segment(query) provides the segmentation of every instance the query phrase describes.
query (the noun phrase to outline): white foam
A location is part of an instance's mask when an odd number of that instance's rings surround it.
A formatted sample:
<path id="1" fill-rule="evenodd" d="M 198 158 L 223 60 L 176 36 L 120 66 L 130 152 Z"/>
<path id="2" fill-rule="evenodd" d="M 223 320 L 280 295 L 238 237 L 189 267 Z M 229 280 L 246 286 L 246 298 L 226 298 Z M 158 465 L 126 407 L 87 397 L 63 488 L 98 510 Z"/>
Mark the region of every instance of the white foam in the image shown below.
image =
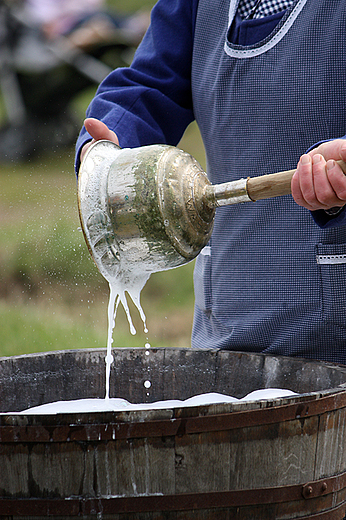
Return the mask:
<path id="1" fill-rule="evenodd" d="M 67 401 L 60 401 L 49 403 L 18 412 L 8 412 L 7 415 L 19 414 L 28 415 L 53 415 L 65 413 L 76 413 L 105 412 L 110 411 L 114 412 L 177 408 L 188 407 L 203 406 L 215 404 L 262 400 L 269 400 L 279 398 L 297 396 L 298 394 L 286 389 L 279 389 L 272 388 L 258 390 L 250 393 L 241 399 L 218 393 L 206 393 L 194 396 L 184 400 L 165 400 L 152 403 L 131 403 L 123 398 L 91 399 L 83 399 Z"/>
<path id="2" fill-rule="evenodd" d="M 289 397 L 287 396 L 299 395 L 289 390 L 274 388 L 268 388 L 266 389 L 262 389 L 254 391 L 250 393 L 246 396 L 241 399 L 241 401 L 247 401 L 254 400 L 252 401 L 261 400 L 270 400 L 278 398 Z"/>

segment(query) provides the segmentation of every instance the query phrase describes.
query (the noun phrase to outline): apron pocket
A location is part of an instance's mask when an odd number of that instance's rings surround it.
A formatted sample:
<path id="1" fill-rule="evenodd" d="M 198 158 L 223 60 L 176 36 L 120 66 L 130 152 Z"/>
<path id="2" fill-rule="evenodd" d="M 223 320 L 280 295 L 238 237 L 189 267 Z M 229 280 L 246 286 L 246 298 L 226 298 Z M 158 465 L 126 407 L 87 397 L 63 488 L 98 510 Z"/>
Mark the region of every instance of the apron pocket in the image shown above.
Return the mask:
<path id="1" fill-rule="evenodd" d="M 346 276 L 346 244 L 330 244 L 328 245 L 318 244 L 316 258 L 320 272 L 322 288 L 322 307 L 324 319 L 340 326 L 346 328 L 346 288 L 345 284 Z"/>

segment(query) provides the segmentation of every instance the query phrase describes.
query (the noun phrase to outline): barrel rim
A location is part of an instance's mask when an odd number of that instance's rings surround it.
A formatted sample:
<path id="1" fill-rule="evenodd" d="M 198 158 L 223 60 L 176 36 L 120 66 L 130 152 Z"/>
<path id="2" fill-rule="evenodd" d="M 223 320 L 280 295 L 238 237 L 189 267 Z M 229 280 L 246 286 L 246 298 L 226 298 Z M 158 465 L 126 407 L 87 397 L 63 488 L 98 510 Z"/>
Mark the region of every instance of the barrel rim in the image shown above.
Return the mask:
<path id="1" fill-rule="evenodd" d="M 123 439 L 146 438 L 207 433 L 214 431 L 224 431 L 254 427 L 297 420 L 303 421 L 308 418 L 320 415 L 346 407 L 346 390 L 317 399 L 303 402 L 299 401 L 263 408 L 208 415 L 203 415 L 203 407 L 190 408 L 201 415 L 186 415 L 188 408 L 180 409 L 171 409 L 172 416 L 168 418 L 150 420 L 145 412 L 99 412 L 75 414 L 40 415 L 6 415 L 0 416 L 0 443 L 19 443 L 95 441 L 104 442 Z M 179 416 L 182 411 L 185 415 Z"/>
<path id="2" fill-rule="evenodd" d="M 299 362 L 320 368 L 324 367 L 340 372 L 345 375 L 345 382 L 335 387 L 297 395 L 267 400 L 244 401 L 185 407 L 166 408 L 149 410 L 137 410 L 113 412 L 92 412 L 64 413 L 51 415 L 41 414 L 25 414 L 17 412 L 0 412 L 0 428 L 13 427 L 36 427 L 40 424 L 46 426 L 69 425 L 73 423 L 79 426 L 83 424 L 124 424 L 124 428 L 129 424 L 146 422 L 159 423 L 165 422 L 169 424 L 168 431 L 172 431 L 172 424 L 178 425 L 178 421 L 191 425 L 194 421 L 196 426 L 191 426 L 191 431 L 197 430 L 210 431 L 205 425 L 209 424 L 212 429 L 225 428 L 224 424 L 228 424 L 227 429 L 237 427 L 231 417 L 244 418 L 248 414 L 253 414 L 256 419 L 273 422 L 289 420 L 298 418 L 302 419 L 346 406 L 346 366 L 338 364 L 301 358 L 296 358 L 258 353 L 230 351 L 222 349 L 200 349 L 188 347 L 173 347 L 168 349 L 164 347 L 153 347 L 152 352 L 168 351 L 172 352 L 177 351 L 191 354 L 195 352 L 199 354 L 223 353 L 248 357 L 257 357 L 261 359 L 276 359 Z M 106 348 L 95 348 L 91 349 L 77 349 L 52 351 L 14 356 L 0 357 L 0 370 L 2 362 L 15 363 L 17 359 L 43 358 L 72 355 L 76 356 L 87 353 L 91 356 L 95 353 L 100 354 L 106 352 Z M 119 352 L 128 353 L 146 352 L 148 348 L 138 347 L 131 348 L 114 348 L 113 353 Z M 253 426 L 253 421 L 245 418 L 245 423 Z"/>

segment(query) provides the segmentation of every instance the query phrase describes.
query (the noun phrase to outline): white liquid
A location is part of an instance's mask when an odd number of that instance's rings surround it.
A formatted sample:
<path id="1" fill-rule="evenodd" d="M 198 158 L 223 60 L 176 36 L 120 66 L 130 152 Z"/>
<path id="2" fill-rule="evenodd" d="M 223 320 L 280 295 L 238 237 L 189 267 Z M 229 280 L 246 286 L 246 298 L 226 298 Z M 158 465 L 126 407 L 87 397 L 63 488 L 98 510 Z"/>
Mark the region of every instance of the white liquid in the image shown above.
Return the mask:
<path id="1" fill-rule="evenodd" d="M 110 287 L 110 292 L 108 308 L 108 332 L 107 343 L 106 366 L 106 388 L 105 399 L 109 399 L 109 384 L 111 364 L 112 364 L 114 358 L 113 357 L 111 351 L 113 340 L 113 331 L 115 324 L 115 316 L 117 307 L 119 300 L 117 293 L 113 290 L 111 285 Z"/>
<path id="2" fill-rule="evenodd" d="M 106 277 L 102 272 L 109 283 L 110 291 L 108 310 L 108 331 L 107 344 L 106 365 L 106 386 L 105 399 L 109 399 L 109 386 L 111 365 L 114 359 L 112 355 L 113 332 L 115 325 L 116 312 L 121 301 L 126 314 L 130 328 L 131 335 L 137 333 L 132 321 L 126 297 L 126 292 L 128 293 L 138 310 L 144 326 L 144 332 L 147 333 L 148 331 L 146 324 L 146 318 L 143 310 L 140 304 L 140 293 L 148 278 L 140 279 L 140 283 L 136 286 L 128 287 L 123 289 L 118 280 L 111 280 Z"/>
<path id="3" fill-rule="evenodd" d="M 108 282 L 110 290 L 108 309 L 108 326 L 106 364 L 106 384 L 105 399 L 109 400 L 109 386 L 111 366 L 114 359 L 112 355 L 113 331 L 114 331 L 116 314 L 120 302 L 123 307 L 128 321 L 131 334 L 136 334 L 136 330 L 133 324 L 126 296 L 128 294 L 137 308 L 143 323 L 145 333 L 148 332 L 145 315 L 140 303 L 140 293 L 150 276 L 150 273 L 142 271 L 140 266 L 135 263 L 127 262 L 125 258 L 120 259 L 120 267 L 116 272 L 116 276 L 113 275 L 111 271 L 106 269 L 105 265 L 107 265 L 99 256 L 97 251 L 91 246 L 95 260 L 101 273 Z"/>
<path id="4" fill-rule="evenodd" d="M 66 401 L 60 401 L 46 404 L 28 409 L 21 412 L 8 412 L 7 415 L 13 414 L 36 415 L 44 414 L 51 415 L 66 413 L 101 412 L 110 411 L 114 412 L 159 409 L 165 409 L 200 406 L 222 403 L 242 402 L 247 401 L 267 400 L 286 397 L 296 396 L 299 395 L 289 390 L 271 388 L 258 390 L 250 393 L 241 399 L 217 393 L 207 393 L 194 396 L 185 400 L 167 400 L 150 403 L 133 404 L 124 399 L 119 398 L 103 399 L 85 399 Z"/>

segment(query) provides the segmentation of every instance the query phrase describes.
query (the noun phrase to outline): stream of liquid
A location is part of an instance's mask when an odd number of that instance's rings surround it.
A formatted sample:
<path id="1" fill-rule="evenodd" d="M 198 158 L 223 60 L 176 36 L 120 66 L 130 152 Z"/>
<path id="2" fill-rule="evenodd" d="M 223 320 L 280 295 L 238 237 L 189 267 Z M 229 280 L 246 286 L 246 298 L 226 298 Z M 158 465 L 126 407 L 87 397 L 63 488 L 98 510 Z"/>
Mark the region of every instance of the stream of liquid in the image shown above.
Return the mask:
<path id="1" fill-rule="evenodd" d="M 119 293 L 118 285 L 111 281 L 109 281 L 109 285 L 110 291 L 108 307 L 108 324 L 107 347 L 107 352 L 105 360 L 106 362 L 106 384 L 105 399 L 109 399 L 109 386 L 111 366 L 114 360 L 112 353 L 113 333 L 115 326 L 115 319 L 119 303 L 121 302 L 124 308 L 129 324 L 131 333 L 136 335 L 136 330 L 133 323 L 127 302 L 125 290 Z M 149 333 L 146 324 L 146 318 L 143 310 L 140 304 L 140 287 L 138 295 L 135 293 L 131 293 L 131 298 L 139 311 L 144 327 L 144 333 Z M 147 387 L 148 382 L 147 381 L 143 384 Z M 146 348 L 150 347 L 150 345 L 146 343 Z M 149 386 L 151 386 L 151 382 Z"/>
<path id="2" fill-rule="evenodd" d="M 112 364 L 114 360 L 112 353 L 113 333 L 115 326 L 115 321 L 118 307 L 120 302 L 121 302 L 125 311 L 129 324 L 131 334 L 136 334 L 136 330 L 133 324 L 126 297 L 126 291 L 129 294 L 133 302 L 138 310 L 144 325 L 144 332 L 149 333 L 146 324 L 146 318 L 140 303 L 140 293 L 146 281 L 141 280 L 141 283 L 136 287 L 126 289 L 122 289 L 117 280 L 108 280 L 110 291 L 108 307 L 108 323 L 107 346 L 107 351 L 105 360 L 106 362 L 106 382 L 105 399 L 109 399 L 110 373 Z"/>

